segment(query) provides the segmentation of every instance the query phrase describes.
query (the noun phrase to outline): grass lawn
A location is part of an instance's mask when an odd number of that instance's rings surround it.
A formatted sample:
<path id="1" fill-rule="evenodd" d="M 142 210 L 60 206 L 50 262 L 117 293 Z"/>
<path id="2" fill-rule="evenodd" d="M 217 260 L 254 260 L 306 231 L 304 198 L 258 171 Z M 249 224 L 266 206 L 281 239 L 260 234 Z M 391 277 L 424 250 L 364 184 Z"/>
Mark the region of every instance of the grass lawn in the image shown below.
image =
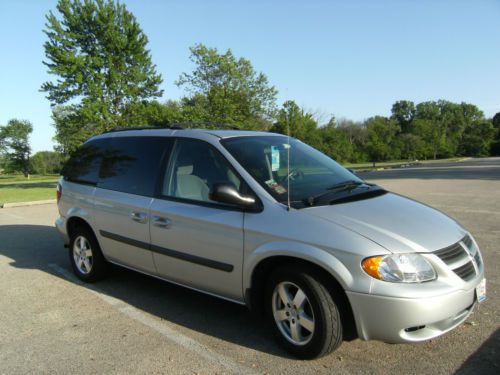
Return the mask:
<path id="1" fill-rule="evenodd" d="M 56 195 L 55 190 L 59 176 L 55 175 L 43 176 L 32 176 L 28 179 L 21 175 L 0 175 L 0 204 L 7 203 L 22 202 L 51 199 L 55 199 Z"/>

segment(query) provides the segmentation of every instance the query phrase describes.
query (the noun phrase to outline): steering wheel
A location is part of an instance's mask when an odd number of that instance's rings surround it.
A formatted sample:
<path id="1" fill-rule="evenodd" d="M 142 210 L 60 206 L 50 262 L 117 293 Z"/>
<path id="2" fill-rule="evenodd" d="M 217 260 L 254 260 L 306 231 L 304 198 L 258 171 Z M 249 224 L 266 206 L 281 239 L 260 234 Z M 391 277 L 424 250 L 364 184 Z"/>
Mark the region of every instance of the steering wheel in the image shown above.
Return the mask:
<path id="1" fill-rule="evenodd" d="M 304 172 L 299 169 L 291 169 L 289 173 L 280 180 L 280 182 L 283 182 L 289 179 L 293 181 L 296 180 L 300 180 L 304 178 Z"/>

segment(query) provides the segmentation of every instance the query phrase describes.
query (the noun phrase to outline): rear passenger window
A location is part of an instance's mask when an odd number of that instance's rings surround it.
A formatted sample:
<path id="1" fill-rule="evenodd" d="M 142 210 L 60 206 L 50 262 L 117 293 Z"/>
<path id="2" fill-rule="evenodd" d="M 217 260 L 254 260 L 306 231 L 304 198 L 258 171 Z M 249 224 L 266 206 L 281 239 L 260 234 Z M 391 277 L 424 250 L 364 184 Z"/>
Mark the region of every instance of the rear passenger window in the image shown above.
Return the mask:
<path id="1" fill-rule="evenodd" d="M 109 139 L 98 139 L 87 142 L 76 151 L 70 158 L 63 168 L 61 173 L 65 180 L 78 183 L 91 184 L 95 185 L 98 181 L 99 170 L 103 156 L 105 146 Z"/>
<path id="2" fill-rule="evenodd" d="M 163 137 L 117 137 L 111 139 L 103 160 L 99 176 L 100 177 L 98 185 L 101 188 L 139 195 L 148 196 L 153 196 L 160 166 L 164 152 L 168 149 L 171 143 L 170 139 Z"/>

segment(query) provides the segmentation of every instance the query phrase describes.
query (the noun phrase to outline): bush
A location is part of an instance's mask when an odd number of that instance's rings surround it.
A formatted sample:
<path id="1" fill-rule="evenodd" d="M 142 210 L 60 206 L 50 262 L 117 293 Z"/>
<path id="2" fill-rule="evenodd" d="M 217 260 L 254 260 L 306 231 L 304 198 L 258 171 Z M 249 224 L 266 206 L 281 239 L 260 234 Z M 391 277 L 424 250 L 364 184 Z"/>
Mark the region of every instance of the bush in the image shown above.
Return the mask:
<path id="1" fill-rule="evenodd" d="M 63 158 L 59 153 L 51 151 L 40 151 L 33 155 L 30 159 L 30 169 L 31 173 L 44 175 L 45 174 L 57 174 L 60 172 L 63 162 Z"/>

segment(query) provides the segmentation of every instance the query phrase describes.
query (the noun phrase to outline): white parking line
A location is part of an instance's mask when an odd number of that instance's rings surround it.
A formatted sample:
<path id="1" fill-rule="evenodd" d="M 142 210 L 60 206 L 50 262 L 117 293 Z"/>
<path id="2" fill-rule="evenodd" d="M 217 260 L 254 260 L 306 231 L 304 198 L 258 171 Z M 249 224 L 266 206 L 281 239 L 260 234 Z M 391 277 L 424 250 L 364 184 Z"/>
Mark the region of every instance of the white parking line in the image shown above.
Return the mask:
<path id="1" fill-rule="evenodd" d="M 85 287 L 92 293 L 126 316 L 137 321 L 161 334 L 170 340 L 190 351 L 195 353 L 206 360 L 222 368 L 230 373 L 237 374 L 255 374 L 255 372 L 248 368 L 237 363 L 229 358 L 215 352 L 209 348 L 191 338 L 186 336 L 162 323 L 152 318 L 140 310 L 116 298 L 104 294 L 100 292 L 92 285 L 85 284 Z M 56 264 L 48 264 L 48 266 L 68 280 L 79 285 L 84 285 L 74 274 Z"/>
<path id="2" fill-rule="evenodd" d="M 458 197 L 477 197 L 477 192 L 468 192 L 464 193 L 454 192 L 453 193 L 447 192 L 437 192 L 433 191 L 435 192 L 428 192 L 422 193 L 426 195 L 438 196 L 451 197 L 449 196 Z M 493 193 L 490 191 L 488 191 L 488 195 L 489 194 Z M 500 194 L 497 194 L 499 199 L 500 198 Z"/>
<path id="3" fill-rule="evenodd" d="M 496 211 L 486 210 L 471 209 L 467 207 L 456 206 L 452 205 L 444 205 L 432 204 L 432 206 L 438 208 L 438 209 L 454 211 L 463 212 L 474 213 L 490 215 L 500 215 L 500 212 Z"/>
<path id="4" fill-rule="evenodd" d="M 22 216 L 18 215 L 7 212 L 6 212 L 2 209 L 0 212 L 0 217 L 5 216 L 17 219 L 26 219 Z"/>
<path id="5" fill-rule="evenodd" d="M 484 165 L 478 166 L 458 165 L 454 165 L 452 166 L 438 166 L 432 167 L 434 166 L 424 167 L 416 167 L 398 168 L 394 168 L 383 170 L 386 171 L 401 171 L 428 170 L 443 170 L 450 169 L 448 170 L 461 169 L 499 169 L 500 165 Z"/>

